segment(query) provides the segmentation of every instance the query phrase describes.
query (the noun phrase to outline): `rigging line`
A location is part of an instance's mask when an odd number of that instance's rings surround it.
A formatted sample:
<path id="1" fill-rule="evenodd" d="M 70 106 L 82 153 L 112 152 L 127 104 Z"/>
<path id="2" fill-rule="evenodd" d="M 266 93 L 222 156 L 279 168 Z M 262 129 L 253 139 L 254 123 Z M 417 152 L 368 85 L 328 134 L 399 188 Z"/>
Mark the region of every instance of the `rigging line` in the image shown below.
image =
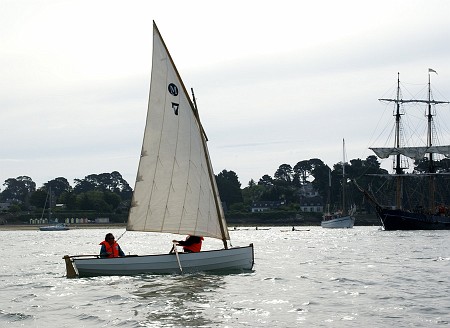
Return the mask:
<path id="1" fill-rule="evenodd" d="M 374 136 L 376 131 L 378 131 L 378 126 L 379 128 L 380 124 L 385 116 L 387 111 L 388 106 L 385 106 L 384 110 L 376 125 L 375 129 L 373 130 L 371 135 L 369 139 L 369 141 L 366 145 L 365 150 L 362 155 L 363 158 L 368 156 L 370 155 L 366 155 L 369 153 L 369 148 L 375 144 L 381 137 L 381 136 L 387 128 L 385 125 L 385 127 L 381 133 L 375 138 Z"/>
<path id="2" fill-rule="evenodd" d="M 390 106 L 386 105 L 382 115 L 381 116 L 378 121 L 375 128 L 372 133 L 372 135 L 369 140 L 373 141 L 369 144 L 367 148 L 368 148 L 373 144 L 377 142 L 385 133 L 386 135 L 386 130 L 388 130 L 388 128 L 386 125 L 384 128 L 379 134 L 376 138 L 374 138 L 375 132 L 379 130 L 378 128 L 383 120 L 384 120 L 385 115 L 389 115 L 387 114 L 391 110 Z M 394 134 L 391 129 L 390 135 Z"/>
<path id="3" fill-rule="evenodd" d="M 387 184 L 388 184 L 388 179 L 386 179 L 374 193 L 376 194 L 379 193 L 382 188 Z"/>
<path id="4" fill-rule="evenodd" d="M 41 216 L 41 220 L 43 218 L 45 210 L 45 208 L 47 204 L 48 196 L 49 198 L 49 194 L 47 191 L 47 193 L 43 209 Z"/>
<path id="5" fill-rule="evenodd" d="M 125 230 L 116 240 L 116 242 L 120 240 L 122 237 L 127 231 L 126 228 Z"/>

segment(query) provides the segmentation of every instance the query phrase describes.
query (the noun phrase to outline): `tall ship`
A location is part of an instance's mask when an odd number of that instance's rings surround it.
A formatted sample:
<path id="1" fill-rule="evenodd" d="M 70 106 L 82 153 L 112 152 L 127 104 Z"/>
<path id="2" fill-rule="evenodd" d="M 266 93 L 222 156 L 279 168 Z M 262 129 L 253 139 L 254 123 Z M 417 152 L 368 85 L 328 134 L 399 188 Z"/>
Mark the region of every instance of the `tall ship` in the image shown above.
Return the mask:
<path id="1" fill-rule="evenodd" d="M 428 69 L 427 99 L 403 99 L 400 87 L 400 76 L 398 72 L 396 97 L 392 99 L 388 98 L 379 99 L 380 101 L 391 103 L 395 106 L 392 114 L 395 118 L 394 135 L 394 145 L 390 147 L 379 148 L 373 147 L 369 148 L 382 160 L 393 156 L 393 173 L 387 177 L 392 186 L 392 193 L 384 192 L 384 199 L 375 193 L 373 189 L 364 189 L 356 183 L 356 185 L 375 206 L 377 215 L 380 219 L 385 230 L 450 230 L 449 196 L 450 176 L 449 164 L 450 150 L 450 145 L 438 145 L 437 126 L 435 120 L 437 109 L 437 105 L 448 104 L 448 101 L 434 100 L 432 92 L 430 75 L 437 72 L 432 69 Z M 403 117 L 410 114 L 406 108 L 421 106 L 425 111 L 426 125 L 422 145 L 416 146 L 407 146 L 406 141 L 413 140 L 413 136 L 406 138 L 404 134 Z M 415 166 L 413 172 L 408 172 L 408 163 L 413 159 Z M 414 125 L 413 130 L 417 133 L 421 129 Z"/>

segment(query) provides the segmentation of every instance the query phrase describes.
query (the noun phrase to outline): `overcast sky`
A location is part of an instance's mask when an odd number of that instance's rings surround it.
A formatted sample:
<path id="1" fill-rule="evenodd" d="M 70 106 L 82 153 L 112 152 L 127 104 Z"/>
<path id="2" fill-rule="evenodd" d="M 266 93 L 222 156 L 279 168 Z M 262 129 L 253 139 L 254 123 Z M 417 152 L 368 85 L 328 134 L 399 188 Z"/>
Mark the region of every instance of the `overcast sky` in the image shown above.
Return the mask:
<path id="1" fill-rule="evenodd" d="M 347 159 L 365 158 L 373 153 L 367 149 L 377 138 L 381 119 L 392 120 L 392 111 L 377 100 L 395 89 L 397 74 L 415 92 L 426 86 L 429 67 L 437 70 L 431 81 L 440 93 L 436 98 L 450 99 L 450 2 L 445 0 L 331 1 L 232 1 L 69 0 L 0 0 L 0 182 L 23 175 L 31 177 L 38 186 L 57 177 L 66 177 L 73 186 L 73 179 L 106 172 L 119 171 L 133 188 L 138 164 L 145 121 L 151 70 L 152 20 L 156 22 L 187 88 L 194 88 L 203 125 L 209 138 L 209 149 L 216 175 L 224 169 L 236 172 L 243 187 L 253 178 L 256 182 L 265 174 L 272 175 L 282 163 L 293 165 L 302 160 L 318 157 L 330 166 L 342 160 L 342 138 L 346 139 Z"/>

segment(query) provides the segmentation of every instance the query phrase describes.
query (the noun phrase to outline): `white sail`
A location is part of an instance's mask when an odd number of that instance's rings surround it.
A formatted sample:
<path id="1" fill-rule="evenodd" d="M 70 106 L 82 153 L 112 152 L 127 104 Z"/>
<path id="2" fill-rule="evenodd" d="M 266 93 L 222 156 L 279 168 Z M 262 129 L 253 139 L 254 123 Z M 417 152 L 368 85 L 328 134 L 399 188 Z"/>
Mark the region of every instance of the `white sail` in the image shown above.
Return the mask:
<path id="1" fill-rule="evenodd" d="M 413 159 L 422 159 L 426 153 L 437 153 L 445 156 L 446 157 L 450 157 L 450 146 L 432 146 L 430 147 L 404 147 L 398 148 L 394 147 L 378 148 L 370 148 L 379 158 L 383 159 L 387 158 L 391 155 L 395 155 L 400 154 Z"/>
<path id="2" fill-rule="evenodd" d="M 162 232 L 203 236 L 229 240 L 229 236 L 206 145 L 206 139 L 196 111 L 162 38 L 155 24 L 154 26 L 153 39 L 153 59 L 149 101 L 146 125 L 141 155 L 132 202 L 128 220 L 127 230 Z"/>

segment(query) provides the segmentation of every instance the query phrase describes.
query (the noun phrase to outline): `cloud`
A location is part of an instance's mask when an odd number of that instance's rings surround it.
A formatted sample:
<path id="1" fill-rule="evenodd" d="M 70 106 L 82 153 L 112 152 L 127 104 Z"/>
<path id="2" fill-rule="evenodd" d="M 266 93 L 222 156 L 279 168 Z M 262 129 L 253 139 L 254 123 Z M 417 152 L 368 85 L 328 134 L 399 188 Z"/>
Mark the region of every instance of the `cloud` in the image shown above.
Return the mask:
<path id="1" fill-rule="evenodd" d="M 281 163 L 295 165 L 298 161 L 316 157 L 332 165 L 340 160 L 341 138 L 346 138 L 349 158 L 363 158 L 370 154 L 367 148 L 378 134 L 373 132 L 383 114 L 388 121 L 392 119 L 390 109 L 378 103 L 377 99 L 395 90 L 397 72 L 401 72 L 402 82 L 425 85 L 429 66 L 439 72 L 432 80 L 440 90 L 450 90 L 449 44 L 445 42 L 449 24 L 446 14 L 450 4 L 438 0 L 406 6 L 402 3 L 384 1 L 372 3 L 353 1 L 307 3 L 302 1 L 258 2 L 258 15 L 252 2 L 231 1 L 218 7 L 206 1 L 191 3 L 176 1 L 158 4 L 145 1 L 134 1 L 126 6 L 120 1 L 8 1 L 0 13 L 0 107 L 0 141 L 0 181 L 16 176 L 28 174 L 39 184 L 58 176 L 81 178 L 89 174 L 118 170 L 129 182 L 134 180 L 145 121 L 151 65 L 152 18 L 156 21 L 187 87 L 195 90 L 201 118 L 208 137 L 211 156 L 216 172 L 225 168 L 235 171 L 244 184 L 252 178 L 257 180 L 264 174 L 273 174 Z"/>

